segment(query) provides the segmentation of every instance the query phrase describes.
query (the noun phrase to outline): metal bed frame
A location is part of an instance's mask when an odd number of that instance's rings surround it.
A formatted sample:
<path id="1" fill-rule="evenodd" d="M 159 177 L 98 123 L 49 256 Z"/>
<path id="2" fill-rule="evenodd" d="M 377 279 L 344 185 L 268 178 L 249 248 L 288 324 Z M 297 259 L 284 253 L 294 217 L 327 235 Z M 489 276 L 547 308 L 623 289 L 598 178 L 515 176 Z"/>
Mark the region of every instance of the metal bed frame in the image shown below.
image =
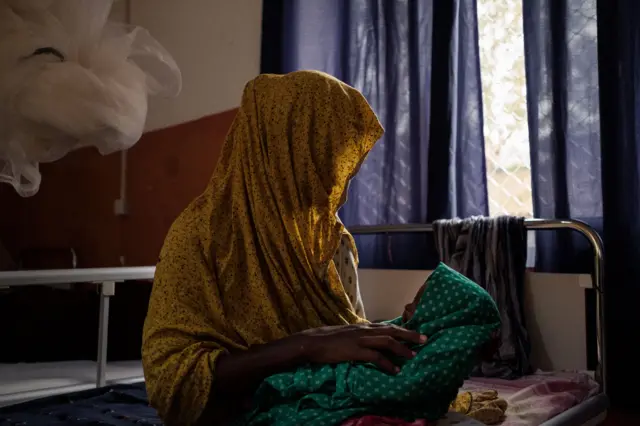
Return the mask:
<path id="1" fill-rule="evenodd" d="M 593 261 L 592 286 L 596 291 L 596 307 L 597 313 L 596 330 L 598 354 L 598 361 L 600 369 L 600 375 L 595 375 L 599 383 L 602 393 L 606 395 L 608 390 L 607 379 L 607 366 L 605 314 L 604 270 L 604 256 L 603 243 L 599 234 L 589 225 L 584 222 L 575 220 L 538 219 L 525 219 L 525 225 L 528 230 L 554 230 L 567 229 L 577 231 L 586 237 L 593 249 Z M 433 232 L 432 224 L 401 224 L 399 225 L 386 225 L 358 226 L 350 227 L 349 231 L 354 235 L 424 233 Z"/>
<path id="2" fill-rule="evenodd" d="M 9 287 L 79 283 L 92 283 L 98 286 L 100 294 L 97 365 L 96 387 L 106 386 L 106 368 L 108 333 L 109 301 L 115 293 L 115 283 L 133 280 L 152 280 L 155 272 L 155 267 L 118 267 L 108 268 L 20 271 L 0 272 L 0 288 Z M 526 219 L 525 224 L 528 230 L 548 230 L 569 229 L 577 231 L 586 237 L 593 248 L 594 253 L 593 286 L 596 290 L 597 310 L 597 336 L 599 360 L 601 374 L 598 378 L 603 395 L 607 393 L 607 358 L 606 349 L 603 269 L 603 243 L 597 232 L 583 221 L 570 220 Z M 408 224 L 400 225 L 372 226 L 358 226 L 349 228 L 354 235 L 404 233 L 424 233 L 433 231 L 432 225 Z"/>
<path id="3" fill-rule="evenodd" d="M 92 283 L 97 285 L 100 293 L 98 339 L 96 388 L 106 386 L 106 370 L 110 297 L 115 295 L 115 283 L 136 280 L 152 280 L 155 273 L 155 267 L 117 267 L 115 268 L 99 268 L 75 269 L 16 271 L 0 272 L 0 288 L 63 284 L 80 283 Z"/>

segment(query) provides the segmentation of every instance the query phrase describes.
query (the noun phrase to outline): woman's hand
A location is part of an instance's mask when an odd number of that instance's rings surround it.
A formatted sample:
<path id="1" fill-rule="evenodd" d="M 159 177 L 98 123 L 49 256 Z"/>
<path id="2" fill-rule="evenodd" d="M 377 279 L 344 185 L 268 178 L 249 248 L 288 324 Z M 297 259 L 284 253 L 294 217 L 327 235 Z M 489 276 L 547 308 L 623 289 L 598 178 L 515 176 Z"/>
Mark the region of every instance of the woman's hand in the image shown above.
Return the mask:
<path id="1" fill-rule="evenodd" d="M 315 328 L 265 344 L 251 346 L 248 350 L 222 354 L 215 361 L 216 376 L 212 386 L 212 394 L 209 404 L 199 424 L 213 424 L 214 419 L 220 419 L 243 408 L 239 403 L 249 397 L 259 383 L 269 375 L 289 370 L 306 363 L 325 364 L 354 361 L 369 362 L 392 374 L 398 373 L 398 369 L 387 356 L 394 355 L 411 358 L 415 355 L 404 343 L 421 344 L 426 343 L 426 336 L 395 326 L 384 324 L 368 324 Z"/>
<path id="2" fill-rule="evenodd" d="M 320 364 L 333 364 L 341 362 L 355 361 L 372 363 L 393 375 L 400 369 L 392 363 L 388 356 L 392 354 L 409 359 L 414 357 L 415 353 L 403 343 L 422 344 L 426 343 L 427 337 L 415 332 L 391 325 L 385 324 L 367 324 L 365 325 L 356 325 L 325 327 L 311 329 L 290 337 L 289 343 L 299 344 L 304 357 L 308 362 Z"/>

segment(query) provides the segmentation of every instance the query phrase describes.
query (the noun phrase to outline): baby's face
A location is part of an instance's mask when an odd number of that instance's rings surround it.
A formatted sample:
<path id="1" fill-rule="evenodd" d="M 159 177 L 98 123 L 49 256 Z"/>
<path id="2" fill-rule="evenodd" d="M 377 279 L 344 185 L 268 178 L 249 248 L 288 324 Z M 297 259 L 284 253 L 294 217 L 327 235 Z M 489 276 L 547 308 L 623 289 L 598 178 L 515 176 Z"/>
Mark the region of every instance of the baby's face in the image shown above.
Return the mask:
<path id="1" fill-rule="evenodd" d="M 490 340 L 482 346 L 479 352 L 480 359 L 483 361 L 489 362 L 493 359 L 493 355 L 498 351 L 501 345 L 500 332 L 495 332 Z M 426 282 L 419 289 L 411 302 L 405 306 L 402 316 L 402 320 L 405 324 L 414 316 L 417 306 L 420 302 L 426 287 Z"/>
<path id="2" fill-rule="evenodd" d="M 416 308 L 420 301 L 424 292 L 426 287 L 426 282 L 419 289 L 411 302 L 405 306 L 402 316 L 403 323 L 408 322 L 414 316 Z"/>

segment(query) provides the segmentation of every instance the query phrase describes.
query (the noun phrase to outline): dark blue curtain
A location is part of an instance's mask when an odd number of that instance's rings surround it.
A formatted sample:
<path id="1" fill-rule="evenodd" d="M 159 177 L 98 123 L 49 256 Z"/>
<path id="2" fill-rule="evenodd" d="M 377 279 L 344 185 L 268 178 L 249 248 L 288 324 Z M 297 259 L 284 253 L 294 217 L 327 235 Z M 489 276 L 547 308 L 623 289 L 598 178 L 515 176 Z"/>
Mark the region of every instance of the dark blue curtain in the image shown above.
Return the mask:
<path id="1" fill-rule="evenodd" d="M 640 295 L 640 24 L 640 3 L 634 0 L 598 0 L 598 21 L 602 148 L 603 205 L 605 254 L 606 260 L 605 276 L 608 313 L 607 326 L 609 333 L 609 365 L 614 401 L 637 409 L 637 399 L 628 390 L 629 383 L 640 381 L 640 369 L 635 367 L 640 359 L 640 347 L 630 344 L 630 339 L 640 328 L 640 310 L 637 305 Z"/>
<path id="2" fill-rule="evenodd" d="M 596 0 L 523 0 L 528 119 L 530 140 L 534 217 L 583 220 L 602 230 L 602 196 L 597 38 Z M 570 231 L 538 232 L 536 236 L 536 261 L 538 269 L 559 272 L 587 272 L 591 270 L 592 258 L 590 247 L 584 238 Z"/>
<path id="3" fill-rule="evenodd" d="M 333 75 L 362 91 L 380 118 L 387 132 L 369 156 L 349 188 L 348 201 L 339 214 L 347 226 L 380 224 L 427 223 L 442 218 L 488 214 L 478 44 L 476 2 L 467 0 L 447 1 L 425 0 L 298 0 L 276 1 L 264 1 L 262 71 L 280 73 L 303 69 L 317 69 Z M 424 267 L 432 236 L 373 236 L 357 238 L 362 267 Z"/>
<path id="4" fill-rule="evenodd" d="M 636 367 L 640 351 L 630 340 L 640 324 L 640 311 L 636 305 L 640 297 L 640 139 L 640 28 L 637 22 L 640 15 L 640 3 L 635 0 L 523 0 L 529 119 L 535 216 L 583 219 L 601 231 L 605 244 L 605 292 L 607 312 L 609 391 L 615 405 L 637 406 L 637 398 L 627 390 L 629 383 L 640 381 L 640 370 Z M 539 267 L 560 270 L 589 270 L 593 258 L 582 238 L 560 233 L 540 233 L 537 240 Z"/>

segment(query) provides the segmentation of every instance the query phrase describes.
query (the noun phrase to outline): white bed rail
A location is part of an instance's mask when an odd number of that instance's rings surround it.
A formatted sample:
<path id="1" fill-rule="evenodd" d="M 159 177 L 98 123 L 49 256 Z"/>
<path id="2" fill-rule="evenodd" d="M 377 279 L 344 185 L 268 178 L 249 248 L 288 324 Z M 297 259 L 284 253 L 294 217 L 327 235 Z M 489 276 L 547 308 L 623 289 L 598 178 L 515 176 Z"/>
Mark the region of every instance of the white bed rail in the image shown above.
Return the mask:
<path id="1" fill-rule="evenodd" d="M 98 286 L 100 294 L 98 335 L 97 368 L 96 387 L 106 386 L 106 371 L 108 336 L 109 307 L 110 297 L 115 295 L 115 283 L 138 280 L 152 280 L 155 273 L 155 267 L 117 267 L 111 268 L 72 269 L 50 270 L 14 271 L 0 272 L 0 288 L 61 284 L 84 283 L 92 283 Z"/>

